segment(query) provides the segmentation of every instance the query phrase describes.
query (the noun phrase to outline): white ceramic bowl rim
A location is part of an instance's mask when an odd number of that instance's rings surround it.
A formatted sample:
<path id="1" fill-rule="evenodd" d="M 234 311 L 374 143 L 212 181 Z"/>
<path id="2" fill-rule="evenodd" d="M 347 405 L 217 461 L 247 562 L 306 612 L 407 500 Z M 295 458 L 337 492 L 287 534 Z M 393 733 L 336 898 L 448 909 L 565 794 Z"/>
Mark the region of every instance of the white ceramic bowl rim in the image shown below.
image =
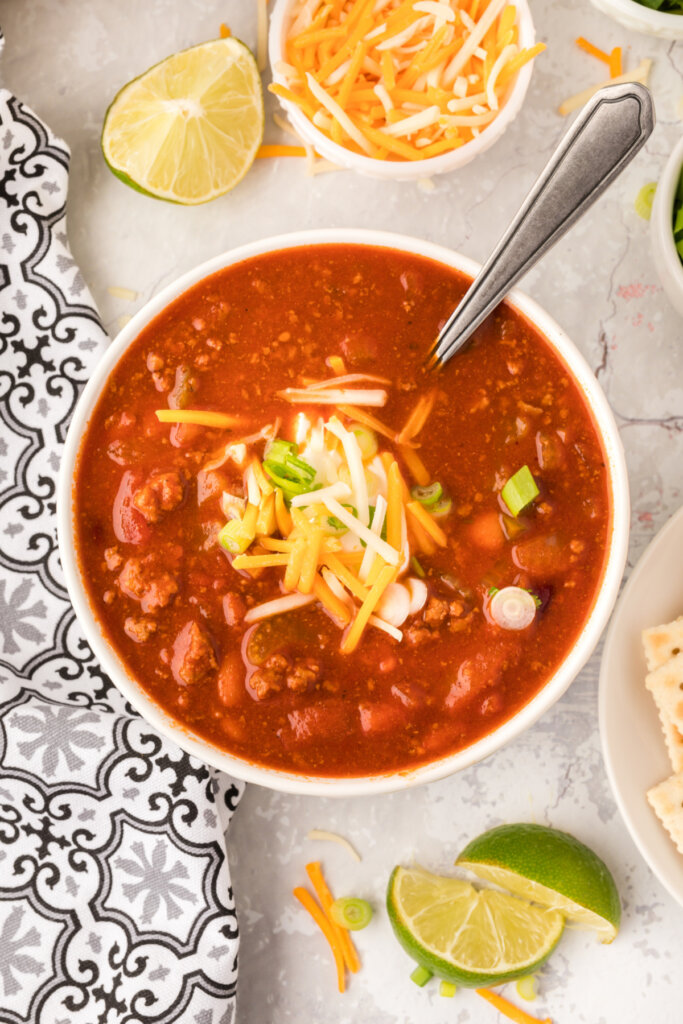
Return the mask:
<path id="1" fill-rule="evenodd" d="M 616 599 L 626 559 L 629 527 L 629 489 L 623 450 L 614 418 L 602 391 L 588 364 L 559 326 L 534 301 L 515 289 L 508 299 L 544 335 L 580 385 L 590 405 L 605 446 L 613 505 L 613 527 L 602 583 L 589 618 L 567 658 L 538 694 L 500 727 L 464 749 L 416 768 L 363 777 L 335 778 L 297 774 L 254 764 L 218 749 L 175 720 L 149 697 L 117 658 L 98 625 L 85 592 L 75 554 L 73 480 L 81 440 L 100 393 L 115 364 L 149 321 L 188 288 L 217 270 L 268 252 L 323 244 L 364 245 L 404 251 L 426 257 L 475 277 L 480 265 L 439 245 L 402 235 L 363 229 L 320 229 L 277 236 L 250 243 L 206 261 L 167 286 L 132 318 L 104 353 L 77 405 L 65 444 L 58 485 L 58 529 L 61 560 L 72 604 L 94 653 L 122 693 L 143 718 L 193 756 L 236 777 L 285 792 L 344 797 L 388 792 L 437 780 L 482 760 L 533 724 L 565 691 L 595 648 Z"/>
<path id="2" fill-rule="evenodd" d="M 333 142 L 313 125 L 297 105 L 281 97 L 277 97 L 296 130 L 314 146 L 320 155 L 339 165 L 372 176 L 390 179 L 425 178 L 454 170 L 463 166 L 490 147 L 503 133 L 520 111 L 531 79 L 534 61 L 532 60 L 521 68 L 503 107 L 497 117 L 474 139 L 455 150 L 432 158 L 416 161 L 379 160 L 353 152 Z M 287 85 L 275 69 L 278 63 L 283 60 L 284 33 L 293 0 L 277 0 L 271 15 L 269 34 L 269 56 L 274 81 Z M 519 47 L 532 47 L 535 41 L 535 33 L 528 0 L 517 0 L 519 35 Z"/>
<path id="3" fill-rule="evenodd" d="M 653 28 L 659 27 L 677 29 L 683 35 L 683 15 L 670 12 L 663 12 L 649 7 L 634 0 L 601 0 L 597 6 L 604 8 L 612 8 L 617 12 L 628 17 L 635 17 L 651 24 Z"/>
<path id="4" fill-rule="evenodd" d="M 683 167 L 683 138 L 681 138 L 671 152 L 657 185 L 651 215 L 651 232 L 656 268 L 669 298 L 683 316 L 683 265 L 676 246 L 673 230 L 673 210 L 675 194 Z"/>

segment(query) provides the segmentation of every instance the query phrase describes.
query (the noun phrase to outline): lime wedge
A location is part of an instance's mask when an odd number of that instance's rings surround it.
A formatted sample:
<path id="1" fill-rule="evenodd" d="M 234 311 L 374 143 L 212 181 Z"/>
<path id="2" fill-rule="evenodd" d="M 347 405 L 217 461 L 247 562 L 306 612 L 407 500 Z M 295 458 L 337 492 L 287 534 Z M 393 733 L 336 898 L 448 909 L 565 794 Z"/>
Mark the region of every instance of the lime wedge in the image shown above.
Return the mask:
<path id="1" fill-rule="evenodd" d="M 436 876 L 420 868 L 405 869 L 399 866 L 395 868 L 389 881 L 387 896 L 388 913 L 397 938 L 408 954 L 419 964 L 441 978 L 459 985 L 481 987 L 496 985 L 534 972 L 548 957 L 558 942 L 564 928 L 564 918 L 559 912 L 537 908 L 513 896 L 492 890 L 477 890 L 469 883 L 458 878 Z"/>
<path id="2" fill-rule="evenodd" d="M 229 37 L 201 44 L 169 57 L 123 87 L 110 106 L 105 117 L 101 143 L 104 157 L 112 172 L 122 181 L 145 194 L 181 204 L 199 204 L 226 193 L 240 181 L 252 164 L 263 137 L 264 117 L 262 86 L 256 62 L 250 50 L 238 40 Z"/>
<path id="3" fill-rule="evenodd" d="M 607 943 L 613 940 L 619 928 L 621 909 L 615 882 L 604 862 L 590 849 L 569 834 L 543 826 L 531 824 L 509 824 L 492 829 L 471 842 L 458 857 L 456 864 L 473 872 L 478 877 L 543 906 L 559 911 L 573 924 L 596 930 L 601 941 Z"/>

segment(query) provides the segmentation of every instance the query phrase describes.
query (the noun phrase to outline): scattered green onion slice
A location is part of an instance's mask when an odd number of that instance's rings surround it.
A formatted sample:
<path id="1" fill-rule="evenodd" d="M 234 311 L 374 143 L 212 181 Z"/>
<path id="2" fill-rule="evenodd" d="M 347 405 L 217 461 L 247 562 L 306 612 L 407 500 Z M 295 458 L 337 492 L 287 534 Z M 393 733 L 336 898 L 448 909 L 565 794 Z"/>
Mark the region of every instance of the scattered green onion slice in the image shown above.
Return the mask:
<path id="1" fill-rule="evenodd" d="M 433 977 L 433 973 L 423 966 L 417 966 L 410 975 L 410 979 L 419 987 L 424 987 L 427 983 Z"/>
<path id="2" fill-rule="evenodd" d="M 635 210 L 638 215 L 645 220 L 650 220 L 653 201 L 657 186 L 657 182 L 649 182 L 640 189 L 636 197 L 634 204 Z"/>
<path id="3" fill-rule="evenodd" d="M 418 577 L 422 579 L 426 577 L 426 573 L 422 566 L 416 557 L 412 555 L 410 563 L 413 570 Z"/>
<path id="4" fill-rule="evenodd" d="M 443 489 L 440 483 L 437 481 L 426 486 L 416 486 L 411 489 L 411 496 L 425 506 L 429 508 L 437 503 L 442 496 Z"/>
<path id="5" fill-rule="evenodd" d="M 496 592 L 491 599 L 489 605 L 489 612 L 495 623 L 503 629 L 516 631 L 527 628 L 535 619 L 538 605 L 537 598 L 528 591 L 517 586 L 507 586 Z"/>
<path id="6" fill-rule="evenodd" d="M 442 518 L 446 516 L 451 512 L 452 504 L 451 498 L 443 496 L 427 509 L 434 518 Z"/>
<path id="7" fill-rule="evenodd" d="M 528 466 L 524 465 L 506 482 L 502 490 L 501 495 L 511 514 L 515 517 L 529 505 L 538 496 L 540 492 Z"/>
<path id="8" fill-rule="evenodd" d="M 285 460 L 288 455 L 296 455 L 297 447 L 295 443 L 279 438 L 275 438 L 266 445 L 264 457 L 273 464 L 281 465 L 285 465 Z"/>
<path id="9" fill-rule="evenodd" d="M 331 915 L 335 923 L 346 929 L 354 931 L 363 929 L 368 925 L 373 915 L 372 907 L 366 900 L 359 898 L 339 898 L 333 902 L 330 909 Z"/>
<path id="10" fill-rule="evenodd" d="M 523 999 L 530 1002 L 536 999 L 538 992 L 538 987 L 537 976 L 532 974 L 523 977 L 517 980 L 516 985 L 516 989 L 519 996 Z"/>
<path id="11" fill-rule="evenodd" d="M 439 986 L 439 992 L 440 996 L 450 998 L 454 997 L 457 991 L 457 987 L 454 983 L 442 980 Z"/>
<path id="12" fill-rule="evenodd" d="M 498 593 L 500 588 L 496 587 L 497 586 L 492 586 L 488 591 L 488 596 L 491 597 Z"/>
<path id="13" fill-rule="evenodd" d="M 277 465 L 273 465 L 268 461 L 263 463 L 264 471 L 277 486 L 282 489 L 286 497 L 290 498 L 295 495 L 305 493 L 313 489 L 304 482 L 296 481 L 289 478 L 285 475 L 283 469 Z"/>

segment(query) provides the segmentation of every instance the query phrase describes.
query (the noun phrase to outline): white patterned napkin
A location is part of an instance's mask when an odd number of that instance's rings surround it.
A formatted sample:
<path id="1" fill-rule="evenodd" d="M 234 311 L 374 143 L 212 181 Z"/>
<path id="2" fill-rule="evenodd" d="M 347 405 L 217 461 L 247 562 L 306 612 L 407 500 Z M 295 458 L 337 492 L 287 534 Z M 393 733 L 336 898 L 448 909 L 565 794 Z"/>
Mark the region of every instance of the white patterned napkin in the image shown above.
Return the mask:
<path id="1" fill-rule="evenodd" d="M 68 247 L 65 222 L 69 151 L 21 102 L 0 90 L 0 1020 L 5 1024 L 138 1024 L 149 1020 L 159 1024 L 229 1024 L 234 1018 L 238 932 L 223 835 L 243 787 L 186 755 L 138 718 L 94 660 L 68 601 L 58 557 L 55 516 L 56 477 L 67 426 L 77 398 L 107 340 L 86 286 Z"/>

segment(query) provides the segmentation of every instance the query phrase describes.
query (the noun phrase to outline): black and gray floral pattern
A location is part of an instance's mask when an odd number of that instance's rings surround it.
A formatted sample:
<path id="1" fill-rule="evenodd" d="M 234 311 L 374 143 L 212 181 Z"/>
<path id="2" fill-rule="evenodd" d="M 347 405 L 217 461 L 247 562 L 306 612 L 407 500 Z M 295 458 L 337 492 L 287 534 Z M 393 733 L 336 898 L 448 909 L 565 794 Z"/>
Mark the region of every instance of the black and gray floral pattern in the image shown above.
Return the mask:
<path id="1" fill-rule="evenodd" d="M 65 216 L 69 156 L 67 147 L 12 95 L 0 90 L 0 1020 L 5 1024 L 122 1024 L 181 1022 L 228 1024 L 234 1019 L 238 932 L 223 835 L 241 794 L 241 785 L 193 760 L 137 718 L 96 662 L 77 624 L 63 582 L 56 540 L 55 489 L 61 449 L 73 407 L 107 339 L 66 239 Z"/>

